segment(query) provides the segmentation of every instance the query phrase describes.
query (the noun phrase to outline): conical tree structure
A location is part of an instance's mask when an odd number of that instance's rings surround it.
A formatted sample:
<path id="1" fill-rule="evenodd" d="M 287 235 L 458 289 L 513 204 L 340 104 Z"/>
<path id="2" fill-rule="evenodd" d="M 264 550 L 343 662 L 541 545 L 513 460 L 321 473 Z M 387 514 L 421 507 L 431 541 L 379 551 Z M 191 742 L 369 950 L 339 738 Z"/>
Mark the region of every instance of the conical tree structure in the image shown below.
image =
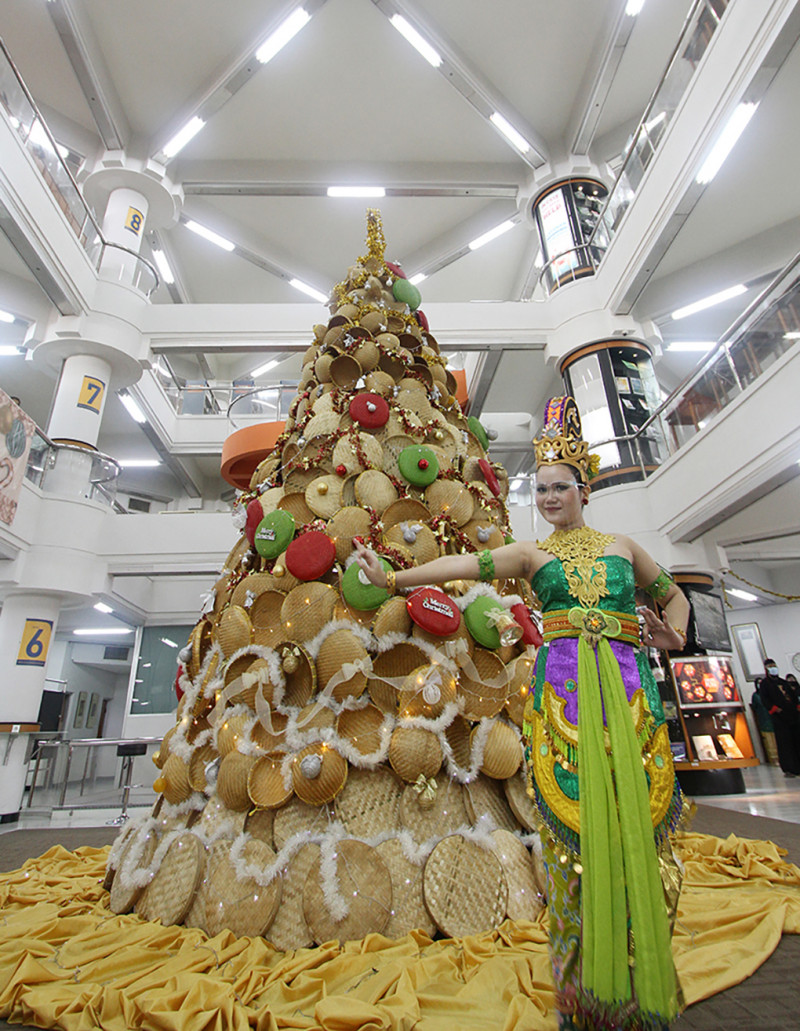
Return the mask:
<path id="1" fill-rule="evenodd" d="M 520 729 L 536 639 L 529 585 L 516 581 L 455 581 L 394 597 L 369 583 L 354 560 L 353 537 L 360 537 L 394 569 L 406 569 L 445 554 L 496 548 L 508 540 L 507 474 L 487 459 L 488 439 L 477 418 L 465 418 L 455 397 L 456 383 L 419 307 L 419 292 L 385 256 L 380 215 L 368 212 L 368 249 L 332 292 L 330 322 L 315 327 L 285 430 L 236 505 L 241 533 L 184 652 L 178 720 L 154 757 L 161 772 L 154 786 L 160 796 L 152 815 L 126 828 L 112 850 L 109 865 L 112 908 L 171 923 L 264 936 L 281 950 L 376 932 L 398 938 L 414 928 L 453 936 L 485 931 L 509 918 L 533 918 L 541 908 L 543 888 L 534 810 L 527 796 Z"/>

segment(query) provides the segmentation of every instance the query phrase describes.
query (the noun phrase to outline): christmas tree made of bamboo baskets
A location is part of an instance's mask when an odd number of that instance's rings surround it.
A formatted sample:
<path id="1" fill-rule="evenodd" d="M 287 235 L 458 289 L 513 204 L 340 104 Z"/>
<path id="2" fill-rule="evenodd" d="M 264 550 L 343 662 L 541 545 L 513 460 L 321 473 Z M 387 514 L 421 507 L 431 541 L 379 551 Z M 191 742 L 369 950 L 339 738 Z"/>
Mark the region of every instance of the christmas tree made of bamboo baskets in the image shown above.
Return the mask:
<path id="1" fill-rule="evenodd" d="M 380 214 L 367 215 L 367 250 L 332 292 L 329 323 L 315 326 L 284 432 L 234 507 L 240 535 L 180 658 L 178 718 L 155 755 L 158 799 L 152 813 L 126 826 L 111 851 L 108 872 L 112 909 L 176 924 L 264 937 L 283 950 L 378 932 L 396 939 L 413 929 L 456 937 L 497 927 L 506 917 L 533 919 L 543 905 L 543 881 L 534 809 L 526 793 L 520 728 L 537 636 L 530 614 L 531 590 L 523 581 L 455 581 L 392 597 L 369 583 L 354 560 L 353 537 L 362 538 L 392 569 L 406 569 L 445 554 L 495 549 L 509 539 L 507 473 L 487 459 L 488 438 L 479 420 L 464 415 L 455 397 L 456 383 L 419 307 L 420 293 L 386 258 Z"/>

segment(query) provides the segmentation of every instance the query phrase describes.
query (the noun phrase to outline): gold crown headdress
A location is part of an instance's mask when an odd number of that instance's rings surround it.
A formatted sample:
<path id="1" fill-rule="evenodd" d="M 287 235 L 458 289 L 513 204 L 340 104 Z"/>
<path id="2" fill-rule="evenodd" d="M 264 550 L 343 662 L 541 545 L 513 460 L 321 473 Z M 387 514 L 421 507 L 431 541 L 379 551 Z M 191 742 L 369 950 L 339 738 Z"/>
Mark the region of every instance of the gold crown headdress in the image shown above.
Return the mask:
<path id="1" fill-rule="evenodd" d="M 588 444 L 583 438 L 579 411 L 575 399 L 568 395 L 549 399 L 545 408 L 543 429 L 541 435 L 533 440 L 537 468 L 543 465 L 564 464 L 571 466 L 579 472 L 584 483 L 589 481 L 599 471 L 599 455 L 589 453 Z"/>

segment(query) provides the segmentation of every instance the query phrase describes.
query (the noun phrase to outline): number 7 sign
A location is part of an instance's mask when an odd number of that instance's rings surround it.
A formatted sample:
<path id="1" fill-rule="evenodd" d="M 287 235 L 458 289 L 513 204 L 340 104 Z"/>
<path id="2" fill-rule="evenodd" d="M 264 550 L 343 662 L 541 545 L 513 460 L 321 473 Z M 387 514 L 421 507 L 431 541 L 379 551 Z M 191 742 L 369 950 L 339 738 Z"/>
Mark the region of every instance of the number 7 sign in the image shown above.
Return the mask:
<path id="1" fill-rule="evenodd" d="M 99 414 L 101 409 L 105 384 L 103 381 L 93 376 L 85 375 L 82 382 L 77 407 L 85 409 Z"/>

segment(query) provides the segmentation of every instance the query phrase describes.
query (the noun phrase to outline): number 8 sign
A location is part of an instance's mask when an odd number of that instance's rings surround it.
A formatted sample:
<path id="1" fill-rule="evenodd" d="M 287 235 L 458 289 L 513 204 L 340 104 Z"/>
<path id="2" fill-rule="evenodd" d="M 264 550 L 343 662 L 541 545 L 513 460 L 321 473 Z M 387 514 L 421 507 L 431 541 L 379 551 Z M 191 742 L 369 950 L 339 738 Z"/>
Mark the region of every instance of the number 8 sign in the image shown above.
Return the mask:
<path id="1" fill-rule="evenodd" d="M 29 618 L 25 621 L 16 665 L 45 666 L 53 626 L 53 622 L 49 620 Z"/>

